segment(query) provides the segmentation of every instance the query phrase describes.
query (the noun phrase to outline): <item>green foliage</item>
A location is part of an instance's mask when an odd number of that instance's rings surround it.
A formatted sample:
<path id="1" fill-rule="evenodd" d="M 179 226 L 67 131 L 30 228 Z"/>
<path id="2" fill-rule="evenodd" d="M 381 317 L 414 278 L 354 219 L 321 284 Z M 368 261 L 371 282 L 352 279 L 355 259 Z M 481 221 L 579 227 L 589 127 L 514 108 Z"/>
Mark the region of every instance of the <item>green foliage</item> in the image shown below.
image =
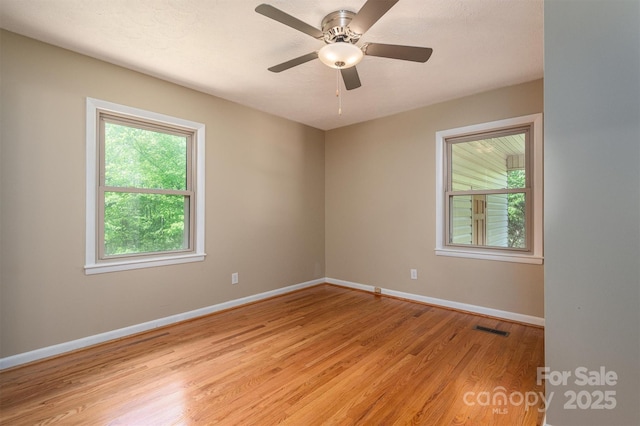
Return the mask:
<path id="1" fill-rule="evenodd" d="M 157 252 L 185 249 L 185 216 L 188 220 L 188 196 L 180 194 L 162 194 L 127 192 L 126 188 L 173 190 L 186 190 L 187 146 L 185 137 L 135 128 L 111 123 L 105 123 L 105 186 L 123 188 L 125 192 L 105 191 L 104 216 L 104 234 L 105 254 L 109 256 L 123 254 Z"/>
<path id="2" fill-rule="evenodd" d="M 508 247 L 520 248 L 524 248 L 526 243 L 525 208 L 525 193 L 513 193 L 508 195 Z M 525 170 L 513 170 L 508 172 L 507 177 L 507 188 L 525 188 Z"/>
<path id="3" fill-rule="evenodd" d="M 186 189 L 186 176 L 187 156 L 186 137 L 168 134 L 110 123 L 105 123 L 105 185 L 115 187 L 146 188 L 182 190 Z"/>
<path id="4" fill-rule="evenodd" d="M 104 238 L 106 255 L 112 255 L 179 250 L 184 248 L 185 196 L 110 192 L 105 194 L 105 233 Z"/>

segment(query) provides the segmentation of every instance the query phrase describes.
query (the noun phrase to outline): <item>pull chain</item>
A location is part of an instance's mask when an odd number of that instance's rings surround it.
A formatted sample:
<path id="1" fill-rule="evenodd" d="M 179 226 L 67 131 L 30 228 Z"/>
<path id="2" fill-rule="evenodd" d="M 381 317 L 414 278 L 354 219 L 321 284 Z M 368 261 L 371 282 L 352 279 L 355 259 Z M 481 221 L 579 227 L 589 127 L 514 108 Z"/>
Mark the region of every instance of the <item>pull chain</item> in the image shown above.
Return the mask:
<path id="1" fill-rule="evenodd" d="M 337 69 L 336 90 L 336 96 L 338 99 L 338 114 L 341 115 L 342 113 L 341 91 L 340 80 L 340 73 L 341 75 L 340 69 Z"/>

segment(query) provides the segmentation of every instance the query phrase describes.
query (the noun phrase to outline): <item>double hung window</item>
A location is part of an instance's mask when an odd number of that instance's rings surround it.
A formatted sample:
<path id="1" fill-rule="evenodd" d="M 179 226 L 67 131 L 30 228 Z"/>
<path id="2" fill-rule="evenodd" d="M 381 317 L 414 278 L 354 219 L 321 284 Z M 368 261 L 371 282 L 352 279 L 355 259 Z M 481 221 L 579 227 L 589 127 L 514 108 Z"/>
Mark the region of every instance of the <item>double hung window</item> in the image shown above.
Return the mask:
<path id="1" fill-rule="evenodd" d="M 437 133 L 438 159 L 438 216 L 436 250 L 437 254 L 444 255 L 537 263 L 542 262 L 542 183 L 541 116 L 536 115 Z"/>
<path id="2" fill-rule="evenodd" d="M 96 100 L 88 99 L 87 107 L 87 254 L 85 270 L 89 273 L 104 272 L 200 260 L 204 257 L 203 246 L 203 175 L 204 126 L 196 123 Z"/>

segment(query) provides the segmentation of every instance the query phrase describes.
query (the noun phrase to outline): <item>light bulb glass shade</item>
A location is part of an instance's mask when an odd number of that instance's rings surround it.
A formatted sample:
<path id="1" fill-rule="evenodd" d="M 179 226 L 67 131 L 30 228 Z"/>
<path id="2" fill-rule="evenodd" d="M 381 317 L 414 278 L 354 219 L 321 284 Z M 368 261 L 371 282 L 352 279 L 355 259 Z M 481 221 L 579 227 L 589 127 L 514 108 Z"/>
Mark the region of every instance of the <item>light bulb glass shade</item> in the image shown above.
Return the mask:
<path id="1" fill-rule="evenodd" d="M 340 69 L 348 68 L 354 66 L 360 62 L 364 55 L 360 48 L 350 43 L 344 42 L 335 42 L 337 43 L 327 44 L 318 51 L 318 58 L 326 65 L 333 68 Z"/>

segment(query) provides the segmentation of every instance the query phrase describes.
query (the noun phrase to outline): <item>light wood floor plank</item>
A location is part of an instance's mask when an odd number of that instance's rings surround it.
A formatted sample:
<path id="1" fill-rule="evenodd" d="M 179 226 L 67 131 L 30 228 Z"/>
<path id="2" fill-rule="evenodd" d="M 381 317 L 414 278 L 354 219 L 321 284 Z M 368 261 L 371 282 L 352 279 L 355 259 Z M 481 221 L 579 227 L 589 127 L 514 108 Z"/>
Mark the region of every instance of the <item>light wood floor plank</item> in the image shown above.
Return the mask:
<path id="1" fill-rule="evenodd" d="M 188 424 L 261 425 L 361 425 L 381 424 L 468 425 L 539 425 L 542 420 L 542 398 L 529 408 L 523 402 L 484 404 L 479 395 L 495 396 L 502 389 L 506 396 L 544 392 L 536 383 L 536 368 L 543 365 L 543 329 L 328 285 L 322 285 L 13 369 L 0 372 L 0 423 L 15 425 L 49 424 L 80 425 L 159 425 Z M 508 338 L 472 329 L 476 324 L 510 332 Z"/>

